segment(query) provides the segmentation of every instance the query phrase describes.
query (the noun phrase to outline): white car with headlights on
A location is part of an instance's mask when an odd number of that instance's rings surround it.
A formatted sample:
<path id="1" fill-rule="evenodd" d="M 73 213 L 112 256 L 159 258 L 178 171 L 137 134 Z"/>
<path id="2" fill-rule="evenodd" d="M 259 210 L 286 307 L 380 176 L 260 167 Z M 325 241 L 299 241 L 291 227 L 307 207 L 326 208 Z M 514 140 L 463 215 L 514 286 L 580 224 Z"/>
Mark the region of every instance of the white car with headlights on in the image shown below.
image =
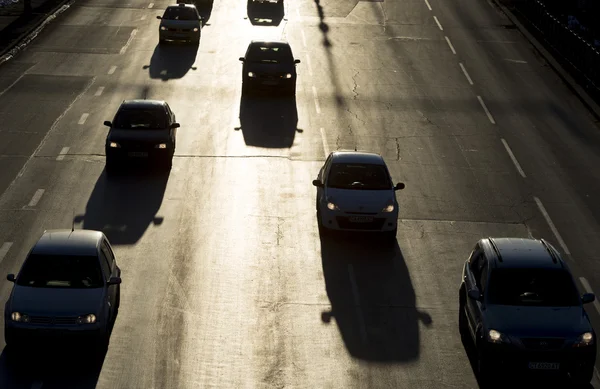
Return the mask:
<path id="1" fill-rule="evenodd" d="M 331 230 L 382 232 L 395 240 L 397 230 L 398 206 L 395 191 L 405 188 L 404 182 L 394 185 L 384 159 L 379 154 L 354 151 L 337 151 L 330 154 L 313 183 L 317 188 L 316 207 L 319 226 L 322 232 Z"/>

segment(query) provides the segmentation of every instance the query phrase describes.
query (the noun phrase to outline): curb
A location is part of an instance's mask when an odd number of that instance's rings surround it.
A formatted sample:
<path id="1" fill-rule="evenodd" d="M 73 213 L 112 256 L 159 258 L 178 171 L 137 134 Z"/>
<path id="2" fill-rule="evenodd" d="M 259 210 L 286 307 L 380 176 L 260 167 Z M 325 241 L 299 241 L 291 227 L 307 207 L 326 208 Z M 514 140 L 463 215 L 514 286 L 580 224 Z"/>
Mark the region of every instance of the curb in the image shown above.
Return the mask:
<path id="1" fill-rule="evenodd" d="M 596 118 L 596 119 L 600 121 L 600 105 L 594 101 L 586 91 L 577 82 L 558 62 L 550 52 L 539 42 L 507 7 L 501 3 L 501 0 L 493 0 L 495 4 L 499 6 L 502 11 L 527 39 L 557 74 L 577 96 L 581 101 L 591 112 Z"/>
<path id="2" fill-rule="evenodd" d="M 38 34 L 51 22 L 58 16 L 68 9 L 75 0 L 62 0 L 56 5 L 46 14 L 47 16 L 30 27 L 18 37 L 10 44 L 4 50 L 0 51 L 0 66 L 13 57 L 24 47 L 37 37 Z"/>

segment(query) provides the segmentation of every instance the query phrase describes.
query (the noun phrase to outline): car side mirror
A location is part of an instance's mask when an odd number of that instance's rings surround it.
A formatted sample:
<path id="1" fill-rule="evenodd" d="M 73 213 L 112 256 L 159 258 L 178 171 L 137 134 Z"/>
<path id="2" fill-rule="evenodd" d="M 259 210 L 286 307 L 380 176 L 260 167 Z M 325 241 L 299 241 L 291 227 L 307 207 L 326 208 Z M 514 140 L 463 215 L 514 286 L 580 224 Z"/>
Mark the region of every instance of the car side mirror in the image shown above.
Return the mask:
<path id="1" fill-rule="evenodd" d="M 122 281 L 120 277 L 111 277 L 109 281 L 108 280 L 108 285 L 117 285 L 121 284 Z"/>
<path id="2" fill-rule="evenodd" d="M 159 15 L 155 17 L 157 18 L 155 19 L 159 19 L 159 20 L 163 18 Z"/>
<path id="3" fill-rule="evenodd" d="M 481 301 L 481 294 L 479 290 L 480 289 L 475 288 L 468 291 L 468 297 L 472 299 L 477 301 Z"/>
<path id="4" fill-rule="evenodd" d="M 7 278 L 7 280 L 11 282 L 15 282 L 15 275 L 13 274 L 8 274 L 6 278 Z"/>
<path id="5" fill-rule="evenodd" d="M 394 188 L 394 190 L 401 190 L 405 188 L 405 184 L 403 183 L 397 183 Z"/>
<path id="6" fill-rule="evenodd" d="M 112 125 L 111 121 L 104 121 L 104 123 L 103 123 L 105 126 L 112 127 Z"/>
<path id="7" fill-rule="evenodd" d="M 239 60 L 239 61 L 244 62 L 245 60 L 245 58 L 244 57 L 240 57 Z"/>
<path id="8" fill-rule="evenodd" d="M 180 124 L 178 123 L 172 123 L 171 126 L 171 128 L 180 128 Z"/>
<path id="9" fill-rule="evenodd" d="M 301 63 L 300 59 L 295 59 L 294 63 L 297 64 Z"/>
<path id="10" fill-rule="evenodd" d="M 313 180 L 312 183 L 315 187 L 322 187 L 325 185 L 319 180 Z"/>
<path id="11" fill-rule="evenodd" d="M 586 293 L 585 295 L 584 293 L 581 299 L 583 304 L 585 304 L 590 303 L 595 301 L 595 295 L 592 293 Z"/>

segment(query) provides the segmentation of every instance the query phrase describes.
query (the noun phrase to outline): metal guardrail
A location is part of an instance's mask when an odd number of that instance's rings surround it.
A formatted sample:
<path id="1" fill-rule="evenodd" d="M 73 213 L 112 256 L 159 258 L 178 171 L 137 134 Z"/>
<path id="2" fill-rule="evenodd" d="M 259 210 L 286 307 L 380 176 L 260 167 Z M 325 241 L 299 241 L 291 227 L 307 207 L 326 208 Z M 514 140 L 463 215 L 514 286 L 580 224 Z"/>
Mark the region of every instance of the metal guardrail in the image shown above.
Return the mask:
<path id="1" fill-rule="evenodd" d="M 520 13 L 537 31 L 545 41 L 561 58 L 568 65 L 575 71 L 574 75 L 595 99 L 600 100 L 600 52 L 577 33 L 568 28 L 567 24 L 559 20 L 551 14 L 543 3 L 537 0 L 521 0 L 514 2 L 514 9 Z"/>

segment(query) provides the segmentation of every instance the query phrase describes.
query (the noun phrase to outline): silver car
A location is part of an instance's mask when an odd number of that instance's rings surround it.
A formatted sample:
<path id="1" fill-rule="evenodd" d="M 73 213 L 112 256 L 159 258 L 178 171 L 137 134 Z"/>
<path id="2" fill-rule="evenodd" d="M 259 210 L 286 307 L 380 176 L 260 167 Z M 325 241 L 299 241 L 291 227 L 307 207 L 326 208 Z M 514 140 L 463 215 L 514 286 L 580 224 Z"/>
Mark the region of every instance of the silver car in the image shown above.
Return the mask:
<path id="1" fill-rule="evenodd" d="M 164 43 L 167 41 L 187 41 L 199 44 L 201 35 L 202 19 L 196 7 L 192 4 L 179 3 L 178 5 L 174 5 L 167 7 L 162 17 L 157 15 L 157 19 L 161 20 L 159 31 L 159 42 Z"/>
<path id="2" fill-rule="evenodd" d="M 6 278 L 15 284 L 5 307 L 4 317 L 5 323 L 5 343 L 17 351 L 25 349 L 28 345 L 55 341 L 62 344 L 71 340 L 80 344 L 85 343 L 105 349 L 108 345 L 111 329 L 117 314 L 120 303 L 120 295 L 121 273 L 108 240 L 102 232 L 89 230 L 57 230 L 45 232 L 30 251 L 17 276 L 10 274 Z"/>

